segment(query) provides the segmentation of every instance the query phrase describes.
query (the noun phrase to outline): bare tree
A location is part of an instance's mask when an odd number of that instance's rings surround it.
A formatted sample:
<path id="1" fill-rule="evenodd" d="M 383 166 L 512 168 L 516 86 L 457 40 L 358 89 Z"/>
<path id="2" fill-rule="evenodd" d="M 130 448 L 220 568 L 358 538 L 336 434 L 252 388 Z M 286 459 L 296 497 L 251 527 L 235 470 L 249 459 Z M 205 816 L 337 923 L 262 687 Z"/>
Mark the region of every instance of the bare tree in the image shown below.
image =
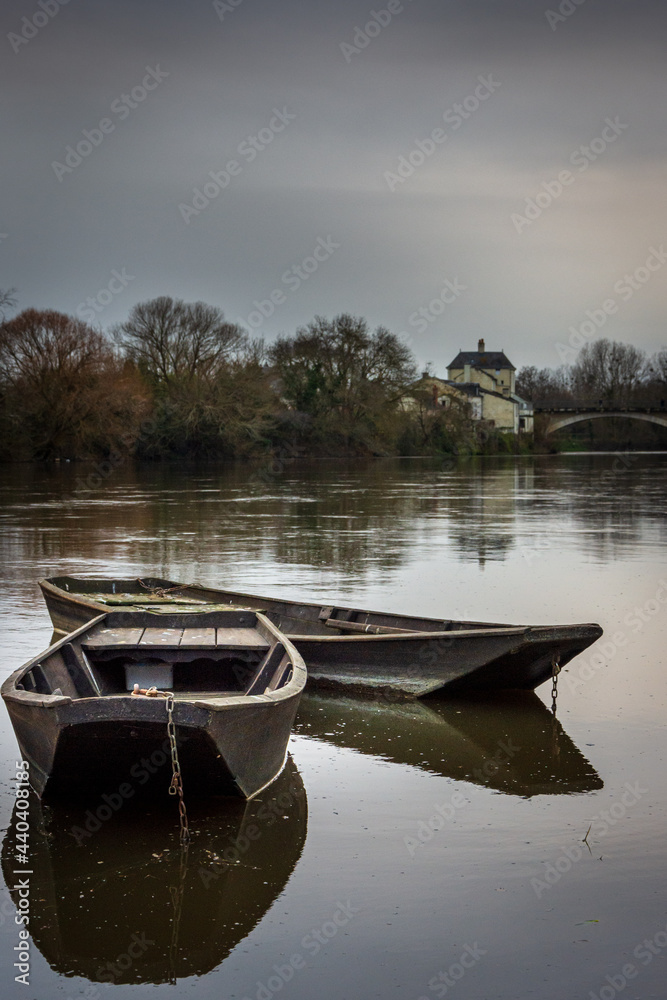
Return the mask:
<path id="1" fill-rule="evenodd" d="M 667 348 L 663 348 L 651 357 L 648 363 L 648 368 L 652 379 L 667 385 Z"/>
<path id="2" fill-rule="evenodd" d="M 3 427 L 2 449 L 8 453 L 20 451 L 34 458 L 81 457 L 113 446 L 115 441 L 127 433 L 143 406 L 140 391 L 101 333 L 79 320 L 59 312 L 28 309 L 0 326 L 0 417 Z"/>
<path id="3" fill-rule="evenodd" d="M 15 294 L 17 289 L 13 288 L 4 290 L 0 288 L 0 322 L 4 322 L 5 318 L 6 310 L 13 308 L 16 304 L 17 300 Z"/>
<path id="4" fill-rule="evenodd" d="M 647 373 L 647 360 L 645 352 L 631 345 L 613 341 L 604 338 L 583 346 L 572 370 L 572 385 L 574 394 L 583 401 L 599 401 L 611 405 L 628 403 L 633 395 L 640 388 Z"/>
<path id="5" fill-rule="evenodd" d="M 667 405 L 667 348 L 662 348 L 648 360 L 647 365 L 646 381 L 645 402 L 651 406 L 657 406 L 664 410 Z"/>
<path id="6" fill-rule="evenodd" d="M 570 371 L 565 365 L 555 369 L 545 368 L 539 369 L 535 366 L 528 366 L 523 368 L 518 372 L 516 380 L 516 391 L 519 396 L 532 402 L 536 405 L 567 405 L 571 400 L 571 384 Z"/>
<path id="7" fill-rule="evenodd" d="M 332 320 L 318 316 L 305 327 L 299 328 L 294 337 L 278 339 L 270 348 L 269 355 L 284 383 L 286 399 L 297 409 L 314 414 L 334 411 L 355 420 L 379 406 L 398 401 L 415 378 L 416 369 L 411 350 L 396 336 L 381 326 L 371 333 L 365 320 L 342 313 Z"/>
<path id="8" fill-rule="evenodd" d="M 164 296 L 138 304 L 133 308 L 127 321 L 115 328 L 114 335 L 146 376 L 155 383 L 165 385 L 176 379 L 213 378 L 247 345 L 247 336 L 239 326 L 225 321 L 222 310 L 201 302 L 189 303 Z"/>

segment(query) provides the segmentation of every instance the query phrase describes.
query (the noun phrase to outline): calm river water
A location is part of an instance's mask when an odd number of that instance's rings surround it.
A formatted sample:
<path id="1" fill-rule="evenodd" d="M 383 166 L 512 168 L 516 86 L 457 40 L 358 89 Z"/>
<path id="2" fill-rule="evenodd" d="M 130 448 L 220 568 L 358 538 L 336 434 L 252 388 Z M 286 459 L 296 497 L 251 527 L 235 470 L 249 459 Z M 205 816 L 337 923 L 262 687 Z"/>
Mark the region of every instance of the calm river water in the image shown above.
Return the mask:
<path id="1" fill-rule="evenodd" d="M 85 807 L 31 803 L 29 986 L 15 982 L 18 939 L 15 857 L 20 830 L 13 813 L 17 748 L 4 706 L 0 726 L 0 798 L 3 872 L 13 891 L 0 894 L 1 995 L 42 1000 L 160 996 L 206 1000 L 343 1000 L 453 998 L 472 1000 L 663 998 L 667 995 L 666 749 L 667 455 L 567 455 L 526 459 L 468 460 L 454 467 L 433 460 L 332 461 L 267 469 L 238 465 L 120 467 L 94 490 L 76 490 L 91 470 L 78 466 L 3 468 L 0 497 L 2 678 L 48 644 L 52 630 L 35 581 L 46 575 L 159 576 L 244 590 L 436 616 L 527 623 L 601 622 L 606 635 L 560 675 L 557 722 L 553 722 L 549 684 L 532 696 L 474 703 L 448 701 L 397 705 L 307 695 L 302 703 L 284 775 L 257 803 L 192 802 L 190 810 L 195 836 L 186 858 L 180 855 L 173 802 L 143 804 L 138 796 L 85 836 Z"/>

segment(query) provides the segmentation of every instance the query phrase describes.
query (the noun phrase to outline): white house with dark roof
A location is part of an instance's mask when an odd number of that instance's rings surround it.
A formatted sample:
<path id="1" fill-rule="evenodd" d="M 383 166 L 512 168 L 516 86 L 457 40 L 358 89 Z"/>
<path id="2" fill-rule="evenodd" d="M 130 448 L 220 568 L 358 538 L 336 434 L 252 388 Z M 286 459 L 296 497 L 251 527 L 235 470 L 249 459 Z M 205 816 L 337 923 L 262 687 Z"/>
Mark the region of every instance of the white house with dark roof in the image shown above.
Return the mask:
<path id="1" fill-rule="evenodd" d="M 448 367 L 449 383 L 470 394 L 471 387 L 475 387 L 474 395 L 481 397 L 481 418 L 493 423 L 496 428 L 515 433 L 533 431 L 533 407 L 515 393 L 515 368 L 503 351 L 486 351 L 484 339 L 479 339 L 477 351 L 460 351 Z"/>
<path id="2" fill-rule="evenodd" d="M 515 374 L 516 370 L 503 351 L 495 352 L 486 352 L 485 347 L 485 340 L 479 339 L 477 351 L 460 351 L 448 367 L 448 373 L 450 381 L 468 384 L 473 383 L 488 391 L 497 392 L 506 397 L 512 396 L 515 391 Z"/>

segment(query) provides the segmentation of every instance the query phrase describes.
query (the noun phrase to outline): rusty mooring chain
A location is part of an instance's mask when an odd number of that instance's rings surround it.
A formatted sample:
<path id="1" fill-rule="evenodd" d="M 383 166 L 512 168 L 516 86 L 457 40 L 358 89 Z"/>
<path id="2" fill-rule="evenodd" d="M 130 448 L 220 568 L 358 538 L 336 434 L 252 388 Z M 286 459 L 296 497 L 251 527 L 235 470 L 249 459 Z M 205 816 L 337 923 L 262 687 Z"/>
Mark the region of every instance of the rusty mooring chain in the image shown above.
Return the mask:
<path id="1" fill-rule="evenodd" d="M 182 778 L 177 748 L 175 723 L 173 719 L 174 697 L 173 692 L 166 692 L 167 701 L 166 701 L 168 720 L 167 730 L 169 738 L 172 764 L 172 778 L 169 790 L 169 795 L 178 795 L 178 802 L 180 829 L 180 839 L 183 844 L 190 841 L 190 835 L 186 808 L 184 800 Z"/>
<path id="2" fill-rule="evenodd" d="M 167 691 L 167 732 L 169 736 L 169 746 L 171 750 L 171 783 L 169 787 L 169 795 L 178 795 L 178 818 L 181 825 L 181 843 L 186 845 L 190 838 L 190 828 L 188 824 L 188 816 L 183 795 L 183 778 L 181 774 L 181 766 L 178 756 L 178 749 L 176 745 L 176 724 L 174 720 L 174 696 L 172 691 Z"/>
<path id="3" fill-rule="evenodd" d="M 174 692 L 158 690 L 155 686 L 144 690 L 136 683 L 132 692 L 132 696 L 165 697 L 168 719 L 167 728 L 172 766 L 172 777 L 168 792 L 174 796 L 178 795 L 178 801 L 180 832 L 180 840 L 183 845 L 191 840 L 186 808 L 184 800 L 182 777 L 176 739 L 176 726 L 173 718 L 174 702 Z"/>

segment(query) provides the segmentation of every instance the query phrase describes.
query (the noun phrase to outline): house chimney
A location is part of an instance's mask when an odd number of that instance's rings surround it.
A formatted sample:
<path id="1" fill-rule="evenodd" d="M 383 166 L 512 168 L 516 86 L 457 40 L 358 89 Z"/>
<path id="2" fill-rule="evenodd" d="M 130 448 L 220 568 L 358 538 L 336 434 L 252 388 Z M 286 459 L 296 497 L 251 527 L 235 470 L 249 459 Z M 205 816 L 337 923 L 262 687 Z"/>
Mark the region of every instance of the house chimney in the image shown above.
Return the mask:
<path id="1" fill-rule="evenodd" d="M 478 344 L 478 353 L 484 353 L 485 349 L 485 343 L 484 339 L 479 339 Z"/>

